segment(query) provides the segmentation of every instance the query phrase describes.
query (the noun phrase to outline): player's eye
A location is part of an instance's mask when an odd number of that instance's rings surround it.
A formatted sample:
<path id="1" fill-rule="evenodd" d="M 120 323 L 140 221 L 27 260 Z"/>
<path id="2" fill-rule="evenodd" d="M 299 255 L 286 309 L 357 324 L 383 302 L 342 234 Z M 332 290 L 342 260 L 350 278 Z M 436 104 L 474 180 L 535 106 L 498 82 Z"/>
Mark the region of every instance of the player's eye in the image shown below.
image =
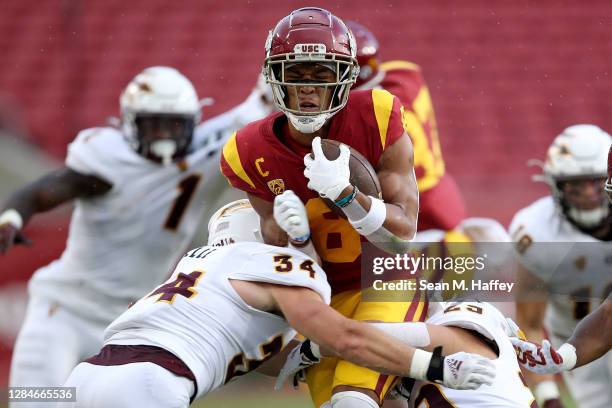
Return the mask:
<path id="1" fill-rule="evenodd" d="M 328 70 L 324 70 L 326 71 L 317 72 L 315 76 L 315 79 L 319 82 L 331 82 L 335 80 L 335 74 Z"/>

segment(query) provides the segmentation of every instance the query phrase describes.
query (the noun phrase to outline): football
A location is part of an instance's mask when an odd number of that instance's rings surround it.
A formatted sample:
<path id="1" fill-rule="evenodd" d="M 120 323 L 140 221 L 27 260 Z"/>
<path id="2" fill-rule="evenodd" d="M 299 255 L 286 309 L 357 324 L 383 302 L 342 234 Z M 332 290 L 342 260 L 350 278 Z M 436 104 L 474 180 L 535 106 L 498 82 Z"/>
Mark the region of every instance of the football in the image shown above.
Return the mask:
<path id="1" fill-rule="evenodd" d="M 349 162 L 350 176 L 350 182 L 358 188 L 364 194 L 379 198 L 382 198 L 382 190 L 375 170 L 365 157 L 354 149 L 347 145 L 350 150 L 350 158 Z M 328 159 L 332 160 L 337 158 L 340 153 L 340 142 L 328 139 L 321 139 L 321 145 L 323 152 Z M 324 198 L 324 200 L 330 209 L 332 209 L 336 214 L 346 218 L 341 209 L 330 200 Z"/>

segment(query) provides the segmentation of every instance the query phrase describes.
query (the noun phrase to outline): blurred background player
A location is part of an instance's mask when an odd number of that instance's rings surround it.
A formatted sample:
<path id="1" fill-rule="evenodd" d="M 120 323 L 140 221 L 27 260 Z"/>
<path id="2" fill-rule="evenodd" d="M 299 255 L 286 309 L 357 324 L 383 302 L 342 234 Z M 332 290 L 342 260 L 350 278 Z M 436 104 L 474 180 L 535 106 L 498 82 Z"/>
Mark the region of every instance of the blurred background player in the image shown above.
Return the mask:
<path id="1" fill-rule="evenodd" d="M 344 23 L 326 10 L 315 8 L 297 9 L 278 23 L 267 39 L 264 74 L 272 87 L 275 105 L 281 111 L 242 129 L 225 144 L 221 163 L 222 171 L 233 186 L 247 193 L 250 201 L 262 219 L 262 234 L 267 243 L 285 246 L 288 235 L 278 226 L 273 216 L 273 200 L 285 190 L 293 190 L 306 207 L 313 235 L 290 236 L 290 244 L 319 254 L 332 288 L 332 306 L 345 316 L 360 320 L 405 321 L 424 319 L 426 312 L 426 303 L 419 292 L 413 299 L 403 302 L 361 302 L 361 239 L 376 243 L 402 243 L 412 239 L 415 233 L 418 208 L 418 192 L 412 164 L 412 145 L 402 126 L 399 100 L 385 90 L 349 91 L 358 74 L 354 38 Z M 349 401 L 349 394 L 358 391 L 364 395 L 359 406 L 378 406 L 395 379 L 341 360 L 330 359 L 307 371 L 309 388 L 316 407 L 330 400 L 333 391 L 336 399 Z M 345 143 L 360 152 L 375 167 L 382 189 L 382 198 L 366 196 L 349 183 L 348 148 L 343 146 L 338 160 L 328 160 L 322 153 L 321 138 L 329 138 Z M 348 219 L 342 218 L 331 210 L 322 198 L 334 201 Z M 315 158 L 310 157 L 311 147 Z"/>
<path id="2" fill-rule="evenodd" d="M 385 89 L 400 99 L 403 106 L 402 119 L 407 133 L 412 141 L 414 152 L 414 165 L 419 191 L 419 207 L 418 230 L 435 229 L 450 230 L 457 226 L 466 216 L 465 204 L 457 185 L 451 175 L 446 172 L 440 144 L 434 109 L 428 88 L 419 66 L 413 62 L 399 60 L 383 62 L 379 59 L 379 42 L 371 31 L 357 22 L 347 20 L 347 25 L 354 34 L 357 46 L 357 58 L 360 68 L 353 90 L 370 89 Z"/>
<path id="3" fill-rule="evenodd" d="M 511 339 L 519 354 L 519 359 L 524 368 L 539 374 L 555 374 L 571 370 L 589 363 L 605 355 L 612 347 L 612 294 L 609 294 L 605 301 L 596 309 L 578 323 L 570 338 L 556 350 L 551 345 L 546 339 L 541 346 L 532 342 L 515 338 Z M 608 154 L 608 178 L 605 185 L 605 190 L 608 195 L 608 199 L 612 204 L 612 144 Z"/>
<path id="4" fill-rule="evenodd" d="M 608 296 L 612 287 L 612 277 L 610 273 L 610 257 L 612 253 L 612 203 L 606 198 L 604 186 L 608 177 L 606 159 L 612 140 L 610 135 L 595 125 L 577 125 L 569 127 L 556 137 L 548 150 L 541 180 L 547 181 L 552 195 L 540 199 L 517 213 L 509 227 L 520 263 L 518 278 L 517 321 L 529 340 L 542 344 L 545 328 L 554 348 L 558 348 L 570 337 L 576 325 L 597 304 Z M 603 407 L 612 405 L 612 374 L 610 370 L 612 354 L 608 353 L 602 358 L 563 376 L 576 403 L 581 407 Z M 550 407 L 560 394 L 551 376 L 545 377 L 527 373 L 527 378 L 540 404 Z"/>
<path id="5" fill-rule="evenodd" d="M 69 148 L 65 166 L 24 187 L 9 198 L 0 216 L 0 251 L 5 253 L 13 243 L 24 240 L 21 230 L 33 215 L 74 200 L 75 204 L 67 247 L 60 259 L 37 271 L 29 284 L 30 299 L 26 318 L 16 342 L 11 371 L 10 386 L 60 386 L 76 364 L 99 349 L 104 328 L 129 305 L 165 278 L 194 235 L 203 212 L 201 204 L 213 185 L 221 180 L 218 168 L 218 153 L 228 134 L 227 128 L 241 122 L 233 116 L 246 114 L 247 105 L 254 109 L 260 102 L 256 92 L 232 114 L 200 127 L 201 107 L 195 90 L 190 81 L 175 69 L 167 67 L 152 67 L 144 70 L 129 83 L 120 97 L 121 129 L 107 127 L 82 130 Z"/>
<path id="6" fill-rule="evenodd" d="M 548 340 L 544 340 L 542 345 L 518 338 L 512 338 L 511 341 L 517 350 L 519 360 L 522 366 L 528 370 L 538 374 L 555 374 L 572 370 L 596 360 L 608 353 L 612 347 L 612 294 L 596 309 L 578 323 L 570 338 L 555 351 Z"/>

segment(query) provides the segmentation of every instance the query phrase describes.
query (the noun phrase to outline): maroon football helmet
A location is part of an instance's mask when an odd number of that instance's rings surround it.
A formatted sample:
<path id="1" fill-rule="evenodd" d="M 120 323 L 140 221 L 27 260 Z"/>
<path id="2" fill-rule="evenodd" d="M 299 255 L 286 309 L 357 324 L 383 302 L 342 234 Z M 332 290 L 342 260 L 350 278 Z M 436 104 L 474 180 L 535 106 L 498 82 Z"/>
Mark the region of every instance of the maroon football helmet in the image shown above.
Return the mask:
<path id="1" fill-rule="evenodd" d="M 612 147 L 611 145 L 608 155 L 608 178 L 605 185 L 605 190 L 607 194 L 610 201 L 612 202 Z"/>
<path id="2" fill-rule="evenodd" d="M 352 34 L 343 21 L 326 10 L 313 7 L 297 9 L 282 19 L 270 33 L 265 45 L 266 55 L 263 70 L 267 81 L 272 87 L 275 105 L 286 114 L 293 125 L 299 130 L 305 133 L 311 133 L 322 127 L 328 119 L 344 107 L 347 102 L 350 88 L 355 81 L 359 71 L 356 55 L 355 41 Z M 320 105 L 318 110 L 291 109 L 287 104 L 288 91 L 297 92 L 297 88 L 305 85 L 316 88 L 320 91 L 326 91 L 331 88 L 332 94 L 329 103 Z M 296 64 L 315 64 L 324 66 L 335 73 L 335 80 L 322 82 L 304 80 L 302 86 L 300 80 L 287 81 L 285 69 Z"/>
<path id="3" fill-rule="evenodd" d="M 371 80 L 379 74 L 379 58 L 378 60 L 379 43 L 374 34 L 361 24 L 353 21 L 346 21 L 347 25 L 354 35 L 357 47 L 356 54 L 357 60 L 360 67 L 360 71 L 354 86 L 357 88 Z"/>

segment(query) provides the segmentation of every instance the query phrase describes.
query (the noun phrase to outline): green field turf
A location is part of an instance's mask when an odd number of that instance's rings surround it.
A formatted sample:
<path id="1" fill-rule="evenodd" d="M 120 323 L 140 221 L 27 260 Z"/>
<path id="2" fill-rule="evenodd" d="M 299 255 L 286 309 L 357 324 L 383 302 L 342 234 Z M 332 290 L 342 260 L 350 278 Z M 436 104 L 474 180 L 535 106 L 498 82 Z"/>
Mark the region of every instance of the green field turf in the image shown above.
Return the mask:
<path id="1" fill-rule="evenodd" d="M 299 390 L 294 390 L 287 387 L 282 391 L 278 392 L 274 391 L 273 386 L 274 382 L 270 379 L 259 375 L 250 375 L 248 378 L 241 379 L 222 388 L 210 394 L 203 399 L 198 401 L 191 405 L 192 408 L 313 408 L 313 405 L 304 386 Z M 575 408 L 574 403 L 562 387 L 562 397 L 565 408 Z M 6 400 L 0 402 L 0 408 L 7 408 Z M 48 406 L 52 407 L 53 403 Z"/>
<path id="2" fill-rule="evenodd" d="M 281 391 L 273 391 L 274 380 L 255 374 L 247 378 L 241 379 L 222 388 L 210 394 L 203 399 L 192 404 L 192 408 L 211 408 L 215 407 L 230 408 L 310 408 L 313 407 L 306 389 L 294 390 L 288 387 Z"/>

